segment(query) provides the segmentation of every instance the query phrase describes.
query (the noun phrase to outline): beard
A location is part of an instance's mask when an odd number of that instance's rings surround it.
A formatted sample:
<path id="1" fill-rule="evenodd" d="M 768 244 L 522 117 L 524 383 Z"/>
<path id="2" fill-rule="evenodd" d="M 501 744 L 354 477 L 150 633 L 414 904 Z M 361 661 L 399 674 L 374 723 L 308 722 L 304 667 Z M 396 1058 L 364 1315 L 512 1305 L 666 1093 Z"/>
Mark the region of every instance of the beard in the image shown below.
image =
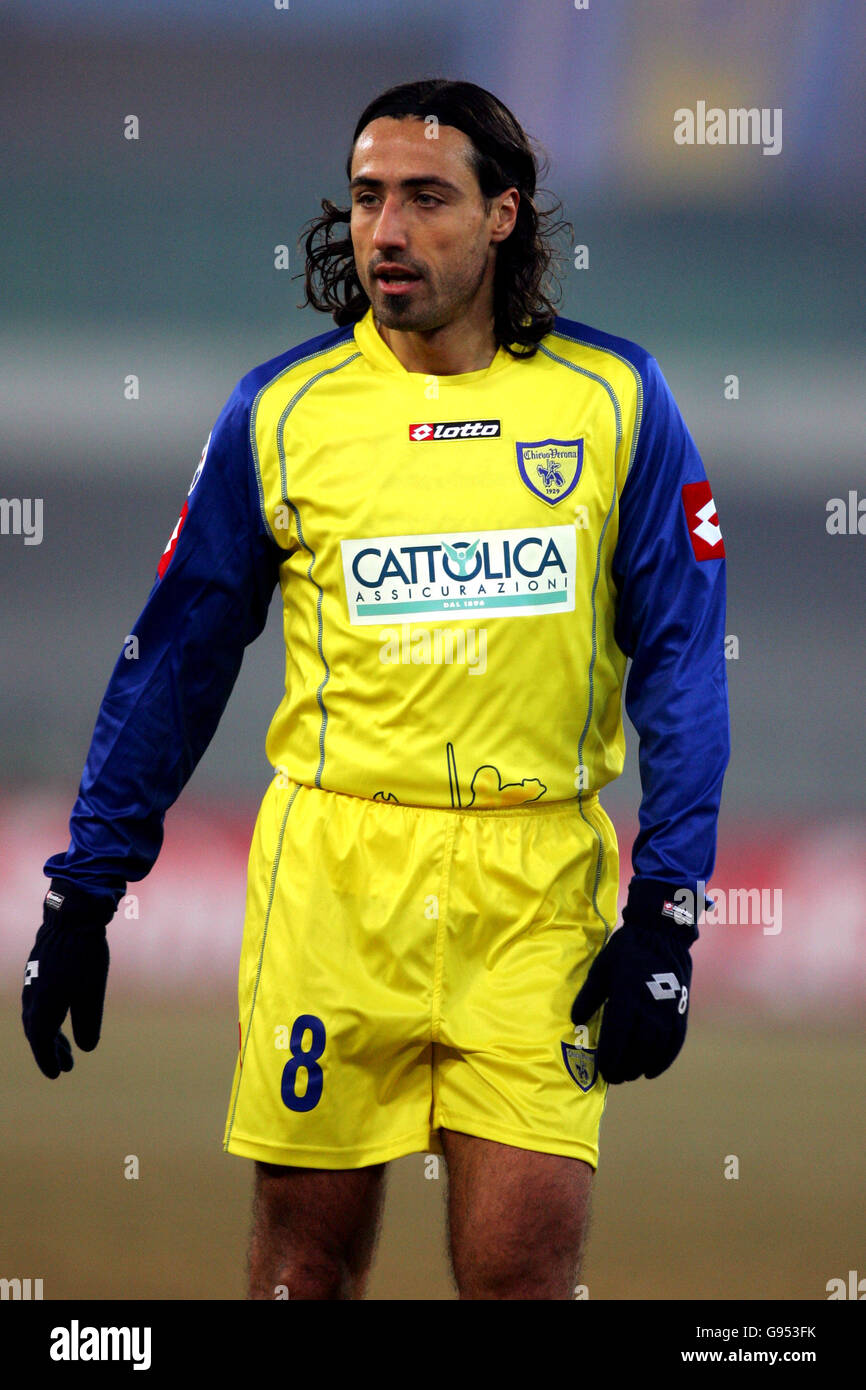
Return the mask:
<path id="1" fill-rule="evenodd" d="M 377 320 L 387 328 L 407 332 L 433 332 L 446 326 L 462 315 L 479 293 L 487 271 L 486 257 L 479 257 L 478 261 L 466 265 L 447 279 L 438 289 L 432 285 L 428 274 L 418 268 L 417 273 L 422 275 L 421 288 L 404 296 L 388 296 L 378 288 L 379 282 L 374 276 L 370 276 L 370 288 L 374 293 L 367 292 Z"/>

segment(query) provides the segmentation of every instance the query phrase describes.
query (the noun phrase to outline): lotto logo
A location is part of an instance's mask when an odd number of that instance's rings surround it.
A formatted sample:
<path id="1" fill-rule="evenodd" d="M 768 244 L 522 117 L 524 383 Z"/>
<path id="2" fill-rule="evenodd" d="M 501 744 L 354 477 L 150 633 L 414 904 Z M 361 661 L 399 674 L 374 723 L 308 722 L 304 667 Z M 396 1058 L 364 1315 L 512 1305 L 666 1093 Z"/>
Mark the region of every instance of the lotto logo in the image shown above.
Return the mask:
<path id="1" fill-rule="evenodd" d="M 205 466 L 212 434 L 209 434 L 201 454 L 199 462 L 192 478 L 188 492 L 188 497 L 183 505 L 182 510 L 175 527 L 167 543 L 157 568 L 158 576 L 162 579 L 171 561 L 187 516 L 189 508 L 189 498 L 199 481 Z"/>
<path id="2" fill-rule="evenodd" d="M 666 900 L 663 905 L 662 910 L 662 915 L 669 917 L 676 921 L 678 925 L 693 925 L 694 919 L 690 910 L 684 906 L 672 901 Z"/>
<path id="3" fill-rule="evenodd" d="M 716 509 L 708 481 L 704 481 L 683 485 L 682 498 L 691 542 L 696 560 L 701 561 L 725 557 L 725 549 Z"/>
<path id="4" fill-rule="evenodd" d="M 654 974 L 650 980 L 646 982 L 649 989 L 654 999 L 659 1000 L 674 998 L 680 992 L 680 984 L 676 976 L 670 972 L 662 974 Z"/>
<path id="5" fill-rule="evenodd" d="M 161 580 L 171 560 L 188 513 L 189 503 L 185 501 L 179 518 L 166 546 L 157 568 L 158 575 Z"/>
<path id="6" fill-rule="evenodd" d="M 413 442 L 420 442 L 461 439 L 498 437 L 501 433 L 501 422 L 497 420 L 469 420 L 471 421 L 414 423 L 409 426 L 409 439 Z"/>
<path id="7" fill-rule="evenodd" d="M 680 985 L 676 975 L 671 972 L 654 974 L 646 983 L 654 999 L 658 1001 L 673 999 L 679 994 L 678 1013 L 684 1014 L 688 1004 L 688 990 L 686 985 Z"/>

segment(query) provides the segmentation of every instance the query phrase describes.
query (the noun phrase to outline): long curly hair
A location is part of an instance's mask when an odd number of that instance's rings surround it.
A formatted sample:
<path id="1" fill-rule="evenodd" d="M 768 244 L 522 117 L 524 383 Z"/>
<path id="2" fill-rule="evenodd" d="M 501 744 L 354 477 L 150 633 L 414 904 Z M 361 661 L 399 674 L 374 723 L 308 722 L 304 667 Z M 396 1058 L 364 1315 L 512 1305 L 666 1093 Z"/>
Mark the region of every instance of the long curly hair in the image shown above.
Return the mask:
<path id="1" fill-rule="evenodd" d="M 437 119 L 439 123 L 460 129 L 472 143 L 472 162 L 485 203 L 513 186 L 521 194 L 515 225 L 508 237 L 498 244 L 494 280 L 494 336 L 513 357 L 532 357 L 540 340 L 552 329 L 561 289 L 552 263 L 562 258 L 552 247 L 552 237 L 571 224 L 555 219 L 562 207 L 558 201 L 545 211 L 538 208 L 535 198 L 538 179 L 547 172 L 547 158 L 537 158 L 529 138 L 510 111 L 494 95 L 470 82 L 430 79 L 393 86 L 371 101 L 358 119 L 346 165 L 347 180 L 351 178 L 352 151 L 361 132 L 377 117 Z M 371 303 L 357 276 L 351 234 L 339 235 L 340 227 L 350 222 L 350 211 L 322 198 L 322 212 L 301 230 L 305 252 L 305 304 L 332 315 L 338 327 L 360 321 Z"/>

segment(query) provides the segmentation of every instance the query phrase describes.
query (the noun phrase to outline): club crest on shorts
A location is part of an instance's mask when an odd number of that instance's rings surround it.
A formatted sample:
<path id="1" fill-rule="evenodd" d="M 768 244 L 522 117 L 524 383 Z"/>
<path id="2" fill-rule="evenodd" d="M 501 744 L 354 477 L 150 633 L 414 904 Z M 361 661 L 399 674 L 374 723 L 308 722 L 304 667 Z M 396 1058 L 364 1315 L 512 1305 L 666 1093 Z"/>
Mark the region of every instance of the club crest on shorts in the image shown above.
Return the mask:
<path id="1" fill-rule="evenodd" d="M 529 490 L 550 505 L 555 505 L 569 495 L 577 485 L 582 471 L 584 439 L 570 440 L 547 439 L 540 441 L 516 443 L 517 460 L 520 477 Z"/>
<path id="2" fill-rule="evenodd" d="M 561 1042 L 564 1063 L 570 1075 L 583 1092 L 587 1092 L 591 1089 L 597 1078 L 597 1049 L 587 1048 L 582 1046 L 569 1044 Z"/>

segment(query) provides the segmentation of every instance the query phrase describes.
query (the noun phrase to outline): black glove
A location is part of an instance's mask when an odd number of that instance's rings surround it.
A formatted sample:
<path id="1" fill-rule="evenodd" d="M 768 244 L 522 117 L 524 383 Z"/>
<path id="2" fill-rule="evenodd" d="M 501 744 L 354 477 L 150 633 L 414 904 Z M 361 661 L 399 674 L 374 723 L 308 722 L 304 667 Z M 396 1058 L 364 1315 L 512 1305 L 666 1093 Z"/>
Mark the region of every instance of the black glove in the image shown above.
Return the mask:
<path id="1" fill-rule="evenodd" d="M 54 879 L 44 901 L 43 922 L 26 966 L 22 996 L 22 1016 L 25 1033 L 41 1071 L 52 1079 L 74 1067 L 70 1043 L 59 1029 L 69 1011 L 75 1043 L 83 1050 L 93 1051 L 99 1039 L 109 963 L 109 952 L 105 927 L 116 911 L 114 900 L 84 892 Z"/>
<path id="2" fill-rule="evenodd" d="M 656 880 L 632 879 L 622 925 L 610 937 L 591 965 L 587 978 L 572 1006 L 571 1018 L 574 1024 L 586 1023 L 604 1003 L 597 1050 L 598 1069 L 607 1082 L 615 1084 L 641 1077 L 654 1078 L 667 1069 L 681 1050 L 686 1035 L 692 967 L 689 949 L 699 934 L 695 923 L 697 894 L 691 884 L 684 908 L 675 899 L 678 887 Z"/>

